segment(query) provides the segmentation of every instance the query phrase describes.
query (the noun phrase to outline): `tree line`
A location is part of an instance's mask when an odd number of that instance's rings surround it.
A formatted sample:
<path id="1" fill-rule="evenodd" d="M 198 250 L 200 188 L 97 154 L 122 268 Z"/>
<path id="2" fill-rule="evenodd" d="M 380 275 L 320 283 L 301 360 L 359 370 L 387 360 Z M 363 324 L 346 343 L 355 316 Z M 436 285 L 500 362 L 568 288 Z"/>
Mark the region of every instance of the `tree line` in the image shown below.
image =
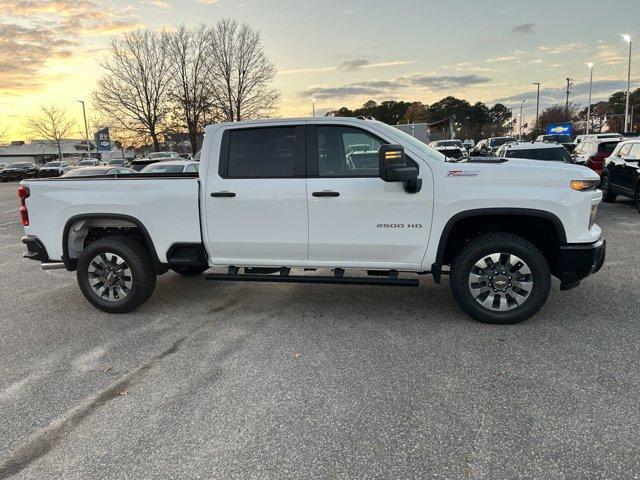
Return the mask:
<path id="1" fill-rule="evenodd" d="M 455 134 L 461 138 L 481 138 L 491 136 L 501 135 L 509 131 L 512 127 L 509 123 L 511 119 L 511 110 L 499 102 L 491 107 L 480 101 L 472 105 L 468 101 L 451 96 L 448 96 L 430 105 L 426 105 L 418 101 L 409 102 L 405 101 L 384 101 L 379 104 L 371 99 L 361 107 L 353 110 L 345 107 L 327 112 L 327 116 L 366 117 L 372 117 L 378 120 L 392 125 L 406 123 L 432 123 L 450 119 L 454 126 Z"/>

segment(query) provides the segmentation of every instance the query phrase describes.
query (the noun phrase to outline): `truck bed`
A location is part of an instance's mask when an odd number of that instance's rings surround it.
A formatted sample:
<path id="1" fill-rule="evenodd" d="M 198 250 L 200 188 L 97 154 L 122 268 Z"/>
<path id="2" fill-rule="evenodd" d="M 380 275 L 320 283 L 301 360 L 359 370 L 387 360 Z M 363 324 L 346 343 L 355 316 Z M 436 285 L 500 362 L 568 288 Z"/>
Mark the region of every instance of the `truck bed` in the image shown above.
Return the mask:
<path id="1" fill-rule="evenodd" d="M 137 175 L 129 177 L 85 177 L 25 180 L 21 183 L 30 189 L 30 196 L 25 200 L 29 214 L 29 224 L 25 229 L 25 234 L 37 236 L 44 244 L 51 260 L 61 260 L 63 253 L 62 241 L 64 230 L 70 221 L 90 216 L 133 217 L 144 226 L 153 242 L 159 260 L 165 263 L 167 250 L 174 243 L 201 243 L 199 207 L 199 180 L 194 176 L 164 175 Z"/>

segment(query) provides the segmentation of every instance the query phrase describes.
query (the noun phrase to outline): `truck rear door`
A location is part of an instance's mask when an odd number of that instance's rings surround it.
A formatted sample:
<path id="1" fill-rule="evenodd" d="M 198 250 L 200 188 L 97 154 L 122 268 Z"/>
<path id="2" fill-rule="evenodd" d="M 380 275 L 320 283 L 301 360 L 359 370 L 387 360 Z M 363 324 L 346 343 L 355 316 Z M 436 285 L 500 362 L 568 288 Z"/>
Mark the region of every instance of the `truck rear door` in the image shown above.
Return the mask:
<path id="1" fill-rule="evenodd" d="M 207 158 L 212 166 L 217 164 L 218 168 L 208 169 L 204 195 L 203 194 L 207 249 L 215 262 L 220 264 L 281 266 L 307 259 L 308 235 L 308 222 L 305 174 L 305 128 L 303 124 L 281 124 L 277 126 L 227 128 L 222 133 L 219 162 Z"/>

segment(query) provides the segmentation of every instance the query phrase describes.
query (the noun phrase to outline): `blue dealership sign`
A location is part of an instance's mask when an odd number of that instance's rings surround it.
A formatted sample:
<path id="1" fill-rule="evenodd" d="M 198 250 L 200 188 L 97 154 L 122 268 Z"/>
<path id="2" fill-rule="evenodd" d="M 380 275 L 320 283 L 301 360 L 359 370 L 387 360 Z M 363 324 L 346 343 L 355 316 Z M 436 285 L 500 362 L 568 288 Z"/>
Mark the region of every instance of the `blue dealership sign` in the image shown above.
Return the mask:
<path id="1" fill-rule="evenodd" d="M 101 129 L 94 133 L 94 139 L 97 151 L 98 152 L 104 152 L 111 151 L 111 144 L 110 139 L 109 126 Z"/>
<path id="2" fill-rule="evenodd" d="M 546 127 L 546 135 L 572 135 L 572 124 L 569 122 L 565 123 L 549 124 Z"/>

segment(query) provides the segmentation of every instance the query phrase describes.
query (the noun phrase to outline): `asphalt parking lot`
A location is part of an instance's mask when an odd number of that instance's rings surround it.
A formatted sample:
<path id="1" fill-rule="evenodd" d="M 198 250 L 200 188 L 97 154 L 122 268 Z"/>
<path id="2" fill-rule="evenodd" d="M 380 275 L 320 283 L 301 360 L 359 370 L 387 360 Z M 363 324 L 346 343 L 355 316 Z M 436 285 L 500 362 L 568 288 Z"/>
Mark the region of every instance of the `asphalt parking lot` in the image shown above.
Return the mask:
<path id="1" fill-rule="evenodd" d="M 640 216 L 629 200 L 602 206 L 598 218 L 608 242 L 607 260 L 601 272 L 569 292 L 560 292 L 556 281 L 549 301 L 536 317 L 516 327 L 477 324 L 458 311 L 446 284 L 436 285 L 427 279 L 419 289 L 283 284 L 215 284 L 170 273 L 160 277 L 153 298 L 135 313 L 118 316 L 99 312 L 87 303 L 77 287 L 74 274 L 62 270 L 41 272 L 39 264 L 22 259 L 21 227 L 17 220 L 16 184 L 0 184 L 0 328 L 2 340 L 0 371 L 0 477 L 33 478 L 426 478 L 637 478 L 640 473 L 640 375 L 640 254 Z"/>

